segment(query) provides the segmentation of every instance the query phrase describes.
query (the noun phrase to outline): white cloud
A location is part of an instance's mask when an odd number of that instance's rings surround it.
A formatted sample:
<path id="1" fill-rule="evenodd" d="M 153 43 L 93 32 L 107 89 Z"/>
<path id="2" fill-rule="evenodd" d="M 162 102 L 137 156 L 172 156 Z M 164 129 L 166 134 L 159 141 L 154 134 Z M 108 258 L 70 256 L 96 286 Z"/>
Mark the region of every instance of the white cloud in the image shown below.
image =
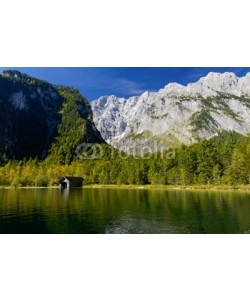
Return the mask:
<path id="1" fill-rule="evenodd" d="M 144 84 L 133 81 L 126 79 L 120 78 L 119 78 L 112 80 L 110 83 L 110 88 L 116 92 L 125 93 L 123 94 L 132 95 L 137 95 L 142 93 L 146 90 L 142 87 L 144 87 Z"/>
<path id="2" fill-rule="evenodd" d="M 105 71 L 98 69 L 92 68 L 94 69 L 88 69 L 84 70 L 85 72 L 81 74 L 77 81 L 71 82 L 71 84 L 86 89 L 106 90 L 110 94 L 120 94 L 129 95 L 129 96 L 142 94 L 146 89 L 144 83 L 138 82 L 121 77 L 115 75 L 117 74 L 109 74 Z"/>

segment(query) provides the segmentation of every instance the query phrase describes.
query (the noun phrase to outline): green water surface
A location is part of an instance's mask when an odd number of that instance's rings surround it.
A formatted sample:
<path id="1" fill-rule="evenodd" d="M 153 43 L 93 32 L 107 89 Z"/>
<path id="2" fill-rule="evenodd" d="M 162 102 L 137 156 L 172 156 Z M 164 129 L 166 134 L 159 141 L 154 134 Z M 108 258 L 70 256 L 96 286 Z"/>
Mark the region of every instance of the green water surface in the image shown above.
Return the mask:
<path id="1" fill-rule="evenodd" d="M 250 233 L 250 193 L 242 191 L 199 191 L 177 190 L 137 189 L 118 189 L 83 188 L 62 191 L 58 189 L 26 189 L 10 190 L 4 189 L 0 190 L 0 233 L 90 233 L 94 234 L 113 233 L 146 233 L 150 234 L 161 233 Z"/>

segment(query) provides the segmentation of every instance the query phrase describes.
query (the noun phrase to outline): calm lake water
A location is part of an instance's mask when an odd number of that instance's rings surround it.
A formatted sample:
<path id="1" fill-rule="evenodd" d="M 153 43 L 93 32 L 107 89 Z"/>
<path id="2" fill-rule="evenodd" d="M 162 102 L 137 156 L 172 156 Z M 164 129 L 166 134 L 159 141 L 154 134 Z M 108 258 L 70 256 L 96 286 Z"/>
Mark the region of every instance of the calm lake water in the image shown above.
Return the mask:
<path id="1" fill-rule="evenodd" d="M 177 190 L 131 189 L 103 189 L 85 188 L 83 189 L 73 189 L 69 191 L 62 191 L 58 189 L 38 189 L 0 190 L 0 233 L 118 233 L 227 233 L 250 233 L 250 193 L 242 191 L 199 191 Z"/>

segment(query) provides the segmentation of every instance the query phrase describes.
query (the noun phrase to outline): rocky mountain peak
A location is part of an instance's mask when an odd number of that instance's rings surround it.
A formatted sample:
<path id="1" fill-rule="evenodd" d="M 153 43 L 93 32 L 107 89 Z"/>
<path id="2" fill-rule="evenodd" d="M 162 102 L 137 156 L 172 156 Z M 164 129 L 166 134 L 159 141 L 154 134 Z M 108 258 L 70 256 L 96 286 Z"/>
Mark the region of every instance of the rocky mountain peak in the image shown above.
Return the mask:
<path id="1" fill-rule="evenodd" d="M 5 70 L 0 74 L 3 76 L 15 78 L 20 78 L 22 77 L 22 73 L 16 70 Z"/>
<path id="2" fill-rule="evenodd" d="M 105 140 L 112 145 L 127 152 L 135 145 L 139 148 L 145 145 L 151 147 L 153 143 L 160 143 L 161 147 L 167 147 L 183 143 L 190 144 L 201 139 L 207 139 L 217 134 L 223 130 L 229 131 L 233 130 L 244 135 L 250 133 L 250 73 L 243 77 L 238 77 L 233 73 L 229 72 L 221 73 L 209 72 L 207 76 L 200 78 L 196 83 L 190 83 L 185 86 L 177 83 L 169 83 L 162 89 L 157 92 L 146 92 L 139 96 L 126 99 L 113 96 L 107 97 L 108 101 L 103 105 L 103 97 L 96 100 L 91 103 L 93 114 L 95 124 Z"/>

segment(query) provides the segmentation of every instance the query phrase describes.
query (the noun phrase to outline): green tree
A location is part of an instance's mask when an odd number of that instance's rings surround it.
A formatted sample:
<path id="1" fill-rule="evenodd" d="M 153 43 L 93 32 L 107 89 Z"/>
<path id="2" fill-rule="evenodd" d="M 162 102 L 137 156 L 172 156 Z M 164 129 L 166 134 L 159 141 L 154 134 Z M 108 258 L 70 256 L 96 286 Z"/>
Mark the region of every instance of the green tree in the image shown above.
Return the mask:
<path id="1" fill-rule="evenodd" d="M 231 180 L 231 184 L 247 184 L 249 179 L 249 175 L 248 170 L 246 155 L 239 150 L 240 149 L 235 149 L 233 153 L 231 166 L 230 169 Z"/>

